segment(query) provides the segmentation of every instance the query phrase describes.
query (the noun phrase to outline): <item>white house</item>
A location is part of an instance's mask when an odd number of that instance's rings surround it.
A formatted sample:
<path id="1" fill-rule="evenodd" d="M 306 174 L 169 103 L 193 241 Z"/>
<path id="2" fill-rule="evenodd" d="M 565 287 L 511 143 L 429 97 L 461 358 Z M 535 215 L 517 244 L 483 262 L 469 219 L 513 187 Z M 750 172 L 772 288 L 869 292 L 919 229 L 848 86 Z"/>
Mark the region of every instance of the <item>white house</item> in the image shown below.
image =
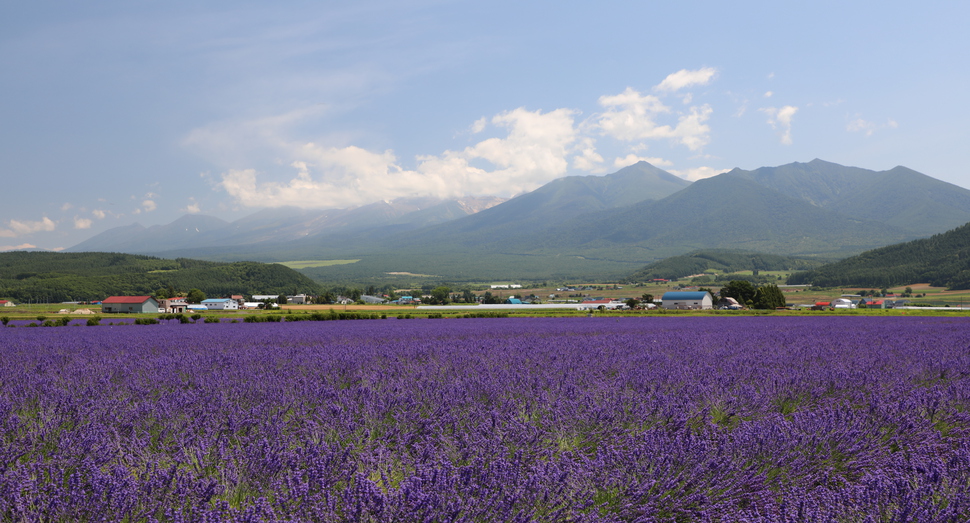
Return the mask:
<path id="1" fill-rule="evenodd" d="M 202 301 L 201 304 L 205 306 L 207 310 L 238 310 L 239 306 L 237 301 L 230 299 L 225 298 L 221 299 L 207 299 Z"/>
<path id="2" fill-rule="evenodd" d="M 841 297 L 831 301 L 831 308 L 856 308 L 856 305 L 851 299 Z"/>
<path id="3" fill-rule="evenodd" d="M 713 305 L 712 299 L 710 293 L 703 291 L 695 292 L 666 292 L 662 298 L 662 307 L 665 309 L 685 309 L 689 310 L 696 309 L 711 309 Z"/>
<path id="4" fill-rule="evenodd" d="M 0 300 L 0 306 L 11 307 L 15 306 L 15 305 L 12 301 L 4 300 Z"/>

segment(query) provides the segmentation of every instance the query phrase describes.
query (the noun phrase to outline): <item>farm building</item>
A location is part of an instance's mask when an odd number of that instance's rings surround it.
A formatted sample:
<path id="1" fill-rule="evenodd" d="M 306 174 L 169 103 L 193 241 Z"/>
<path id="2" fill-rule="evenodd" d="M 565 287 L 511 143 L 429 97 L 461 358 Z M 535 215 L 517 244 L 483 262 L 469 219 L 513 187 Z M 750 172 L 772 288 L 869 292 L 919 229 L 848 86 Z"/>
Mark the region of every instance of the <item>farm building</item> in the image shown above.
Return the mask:
<path id="1" fill-rule="evenodd" d="M 160 312 L 170 313 L 174 313 L 176 314 L 185 312 L 188 304 L 185 297 L 178 297 L 174 298 L 161 299 L 160 303 Z"/>
<path id="2" fill-rule="evenodd" d="M 0 300 L 0 306 L 11 307 L 15 306 L 15 305 L 12 301 L 6 300 Z"/>
<path id="3" fill-rule="evenodd" d="M 207 299 L 202 301 L 201 304 L 205 306 L 207 310 L 238 310 L 239 306 L 237 301 L 226 298 L 222 298 L 220 299 Z"/>
<path id="4" fill-rule="evenodd" d="M 666 292 L 662 298 L 662 307 L 665 309 L 711 309 L 713 305 L 712 299 L 710 293 L 703 291 L 695 292 Z"/>
<path id="5" fill-rule="evenodd" d="M 159 313 L 160 311 L 158 302 L 150 296 L 113 296 L 106 299 L 101 302 L 102 312 L 107 313 Z"/>

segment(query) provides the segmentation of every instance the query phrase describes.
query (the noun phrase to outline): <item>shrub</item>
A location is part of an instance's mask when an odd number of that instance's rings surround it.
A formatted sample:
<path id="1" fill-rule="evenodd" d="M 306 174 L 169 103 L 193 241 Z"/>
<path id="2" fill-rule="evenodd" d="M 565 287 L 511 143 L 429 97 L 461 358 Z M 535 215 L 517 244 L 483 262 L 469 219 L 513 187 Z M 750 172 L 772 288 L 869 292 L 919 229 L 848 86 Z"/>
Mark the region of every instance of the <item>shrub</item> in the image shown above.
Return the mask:
<path id="1" fill-rule="evenodd" d="M 0 323 L 2 323 L 2 325 L 7 326 L 10 320 L 10 318 L 6 316 L 2 316 L 4 317 L 0 317 Z"/>
<path id="2" fill-rule="evenodd" d="M 221 322 L 220 318 L 213 316 L 209 316 L 204 319 L 204 323 L 219 323 Z"/>
<path id="3" fill-rule="evenodd" d="M 195 321 L 196 321 L 203 317 L 202 316 L 201 314 L 196 313 L 191 316 L 191 319 Z"/>
<path id="4" fill-rule="evenodd" d="M 45 315 L 38 315 L 37 318 L 37 320 L 42 322 L 47 319 Z"/>

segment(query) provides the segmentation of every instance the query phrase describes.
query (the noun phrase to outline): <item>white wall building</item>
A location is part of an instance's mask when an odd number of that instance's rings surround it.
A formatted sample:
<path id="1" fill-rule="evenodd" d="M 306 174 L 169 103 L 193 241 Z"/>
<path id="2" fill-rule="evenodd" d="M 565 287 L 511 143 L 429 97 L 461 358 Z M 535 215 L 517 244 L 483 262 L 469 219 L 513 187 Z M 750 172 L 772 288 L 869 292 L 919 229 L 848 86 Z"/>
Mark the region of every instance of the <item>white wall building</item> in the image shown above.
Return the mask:
<path id="1" fill-rule="evenodd" d="M 237 301 L 230 299 L 206 299 L 200 303 L 205 306 L 207 310 L 238 310 L 239 306 Z"/>

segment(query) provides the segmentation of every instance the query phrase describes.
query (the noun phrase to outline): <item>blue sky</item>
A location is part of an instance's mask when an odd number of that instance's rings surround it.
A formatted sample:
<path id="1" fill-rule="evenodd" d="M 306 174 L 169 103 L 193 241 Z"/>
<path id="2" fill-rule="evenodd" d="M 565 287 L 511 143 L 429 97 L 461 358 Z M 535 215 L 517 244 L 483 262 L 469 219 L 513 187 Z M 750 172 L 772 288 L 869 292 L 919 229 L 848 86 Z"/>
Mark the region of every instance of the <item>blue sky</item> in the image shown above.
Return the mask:
<path id="1" fill-rule="evenodd" d="M 346 207 L 406 196 L 515 195 L 566 175 L 607 174 L 641 158 L 692 181 L 737 167 L 747 169 L 820 159 L 879 171 L 901 165 L 970 189 L 970 147 L 966 146 L 970 65 L 970 3 L 937 1 L 922 6 L 900 2 L 488 2 L 441 1 L 209 2 L 153 1 L 76 3 L 39 1 L 4 4 L 0 12 L 0 248 L 66 248 L 109 228 L 134 223 L 165 224 L 189 212 L 235 219 L 267 206 Z"/>

